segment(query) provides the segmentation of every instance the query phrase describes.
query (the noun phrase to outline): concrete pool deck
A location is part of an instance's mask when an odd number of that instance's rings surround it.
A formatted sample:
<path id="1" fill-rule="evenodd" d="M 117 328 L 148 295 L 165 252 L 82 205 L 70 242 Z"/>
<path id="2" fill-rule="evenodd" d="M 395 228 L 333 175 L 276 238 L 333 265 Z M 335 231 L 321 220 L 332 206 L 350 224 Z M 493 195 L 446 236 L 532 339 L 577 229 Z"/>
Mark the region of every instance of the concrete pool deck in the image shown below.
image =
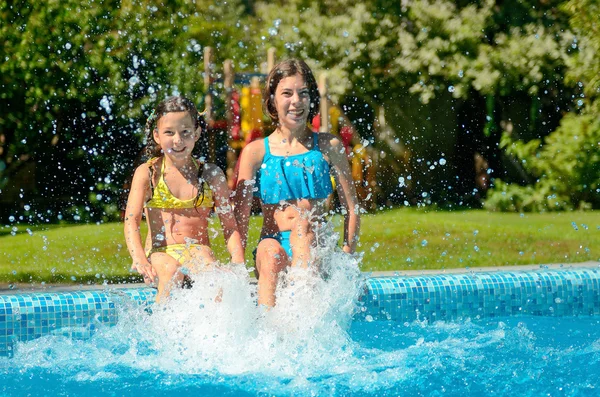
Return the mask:
<path id="1" fill-rule="evenodd" d="M 366 277 L 410 277 L 432 275 L 441 275 L 504 272 L 515 272 L 549 270 L 562 270 L 591 268 L 600 269 L 600 261 L 586 261 L 586 262 L 555 264 L 523 265 L 492 267 L 459 268 L 441 269 L 415 270 L 380 271 L 368 272 L 362 272 Z M 76 284 L 23 283 L 0 283 L 0 295 L 34 292 L 58 292 L 81 291 L 128 288 L 140 288 L 146 285 L 142 283 L 125 284 L 90 285 Z M 253 277 L 250 281 L 254 282 L 256 281 Z"/>

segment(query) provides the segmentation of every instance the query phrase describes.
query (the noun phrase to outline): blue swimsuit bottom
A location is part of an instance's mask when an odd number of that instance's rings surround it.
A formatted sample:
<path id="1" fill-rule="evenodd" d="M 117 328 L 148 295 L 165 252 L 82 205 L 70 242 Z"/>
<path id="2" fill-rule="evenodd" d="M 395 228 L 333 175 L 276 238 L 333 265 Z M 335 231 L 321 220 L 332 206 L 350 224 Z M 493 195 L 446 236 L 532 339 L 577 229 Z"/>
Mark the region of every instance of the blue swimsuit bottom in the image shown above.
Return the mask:
<path id="1" fill-rule="evenodd" d="M 293 254 L 292 249 L 290 243 L 290 237 L 291 231 L 289 230 L 275 233 L 263 236 L 259 239 L 259 245 L 262 240 L 270 238 L 274 239 L 280 243 L 282 247 L 285 251 L 291 260 Z M 256 262 L 257 248 L 253 250 L 254 261 Z"/>

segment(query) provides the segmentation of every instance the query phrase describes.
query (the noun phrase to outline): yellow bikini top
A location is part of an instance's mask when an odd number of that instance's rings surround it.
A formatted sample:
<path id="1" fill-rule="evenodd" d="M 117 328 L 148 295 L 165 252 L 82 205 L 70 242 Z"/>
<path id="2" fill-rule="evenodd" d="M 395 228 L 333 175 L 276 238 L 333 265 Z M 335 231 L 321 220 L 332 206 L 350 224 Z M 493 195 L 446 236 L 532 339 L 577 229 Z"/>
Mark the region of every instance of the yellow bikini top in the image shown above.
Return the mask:
<path id="1" fill-rule="evenodd" d="M 159 158 L 152 158 L 147 163 L 149 167 L 150 177 L 150 182 L 152 190 L 152 197 L 144 205 L 145 208 L 179 209 L 202 207 L 207 208 L 213 207 L 214 204 L 212 191 L 206 182 L 202 181 L 203 192 L 198 198 L 196 205 L 194 205 L 196 197 L 186 200 L 182 200 L 174 196 L 169 189 L 164 179 L 165 160 L 162 161 L 160 177 L 156 186 L 152 186 L 153 176 L 153 166 Z M 200 171 L 200 165 L 194 158 L 194 162 Z"/>

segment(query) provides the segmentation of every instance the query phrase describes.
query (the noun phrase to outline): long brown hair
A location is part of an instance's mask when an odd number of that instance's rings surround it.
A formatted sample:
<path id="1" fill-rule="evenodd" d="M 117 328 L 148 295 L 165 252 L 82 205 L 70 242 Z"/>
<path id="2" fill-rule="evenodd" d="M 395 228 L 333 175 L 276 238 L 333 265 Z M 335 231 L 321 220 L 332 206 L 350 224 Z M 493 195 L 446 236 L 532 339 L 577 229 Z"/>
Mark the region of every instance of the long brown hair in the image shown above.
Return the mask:
<path id="1" fill-rule="evenodd" d="M 302 60 L 294 58 L 290 58 L 279 63 L 272 69 L 267 78 L 263 98 L 265 112 L 271 119 L 273 123 L 278 123 L 278 117 L 275 102 L 275 95 L 277 87 L 282 79 L 297 75 L 301 75 L 309 90 L 310 102 L 308 121 L 311 122 L 314 117 L 319 113 L 320 105 L 320 96 L 317 83 L 313 74 L 309 66 Z"/>

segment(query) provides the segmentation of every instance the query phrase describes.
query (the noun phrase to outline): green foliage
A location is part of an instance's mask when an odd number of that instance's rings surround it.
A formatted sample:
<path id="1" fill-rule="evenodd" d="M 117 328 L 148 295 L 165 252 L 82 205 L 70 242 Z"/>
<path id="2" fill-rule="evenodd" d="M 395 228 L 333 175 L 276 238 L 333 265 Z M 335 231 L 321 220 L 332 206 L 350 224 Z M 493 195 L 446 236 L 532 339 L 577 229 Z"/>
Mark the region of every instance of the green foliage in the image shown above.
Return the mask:
<path id="1" fill-rule="evenodd" d="M 520 186 L 503 182 L 498 179 L 494 181 L 494 188 L 489 192 L 485 205 L 486 209 L 505 211 L 547 211 L 600 208 L 600 120 L 592 116 L 568 114 L 562 119 L 560 127 L 545 139 L 544 144 L 538 139 L 527 142 L 513 141 L 508 134 L 504 134 L 501 143 L 506 152 L 516 157 L 527 171 L 536 177 L 536 182 L 530 186 Z"/>
<path id="2" fill-rule="evenodd" d="M 257 13 L 264 23 L 266 36 L 271 43 L 286 48 L 288 52 L 312 59 L 319 69 L 331 71 L 339 79 L 331 86 L 339 93 L 350 88 L 380 103 L 385 95 L 398 88 L 407 88 L 418 95 L 426 103 L 439 93 L 450 90 L 455 98 L 466 98 L 472 89 L 483 95 L 498 93 L 506 95 L 514 91 L 524 91 L 534 96 L 544 87 L 560 81 L 567 53 L 564 42 L 573 38 L 564 28 L 567 22 L 566 17 L 557 7 L 558 1 L 545 2 L 541 5 L 534 1 L 511 2 L 501 5 L 491 0 L 470 2 L 462 7 L 459 2 L 445 0 L 405 2 L 392 2 L 381 0 L 366 2 L 328 1 L 324 7 L 315 1 L 297 0 L 286 2 L 279 7 L 271 7 L 267 3 L 257 2 Z"/>
<path id="3" fill-rule="evenodd" d="M 365 2 L 353 2 L 346 0 L 329 0 L 323 3 L 312 0 L 281 1 L 275 8 L 267 1 L 256 3 L 256 13 L 263 23 L 261 34 L 268 43 L 287 53 L 307 59 L 318 74 L 324 71 L 329 75 L 329 90 L 334 99 L 349 97 L 348 106 L 365 103 L 372 109 L 384 109 L 389 128 L 378 129 L 377 121 L 367 112 L 360 114 L 360 109 L 352 109 L 359 119 L 370 118 L 369 138 L 374 137 L 373 149 L 387 155 L 378 159 L 381 169 L 402 169 L 403 175 L 382 174 L 381 196 L 387 199 L 397 192 L 397 177 L 411 175 L 420 191 L 407 198 L 409 202 L 421 202 L 421 190 L 436 200 L 451 200 L 455 203 L 474 203 L 469 197 L 476 187 L 474 158 L 481 155 L 497 175 L 516 175 L 509 163 L 502 161 L 503 154 L 498 147 L 501 131 L 509 127 L 520 139 L 543 138 L 557 127 L 562 114 L 574 106 L 571 95 L 579 89 L 573 81 L 565 79 L 573 38 L 568 22 L 569 13 L 559 6 L 564 1 L 510 0 L 499 2 L 491 0 L 467 1 L 439 0 L 405 1 L 376 0 Z M 392 147 L 394 143 L 401 143 L 410 154 L 409 165 L 399 164 Z M 449 160 L 445 168 L 432 171 L 428 166 L 440 158 L 442 153 Z"/>
<path id="4" fill-rule="evenodd" d="M 239 46 L 249 40 L 245 29 L 246 12 L 242 1 L 171 1 L 161 5 L 146 0 L 100 1 L 21 1 L 17 7 L 9 1 L 0 1 L 0 34 L 3 44 L 0 48 L 0 85 L 0 189 L 6 194 L 11 185 L 18 187 L 25 165 L 35 162 L 35 189 L 15 197 L 18 203 L 4 202 L 2 211 L 20 211 L 15 205 L 35 207 L 36 200 L 40 209 L 50 208 L 56 213 L 72 206 L 86 210 L 89 214 L 82 218 L 101 219 L 115 213 L 104 209 L 113 207 L 124 178 L 131 170 L 132 161 L 141 148 L 141 128 L 149 112 L 148 107 L 167 96 L 180 93 L 199 103 L 203 96 L 203 50 L 207 45 L 216 48 L 216 63 L 232 57 L 238 63 L 254 64 L 258 55 Z M 87 199 L 90 193 L 94 193 L 92 202 Z"/>
<path id="5" fill-rule="evenodd" d="M 566 77 L 572 82 L 583 86 L 583 93 L 578 99 L 582 104 L 586 104 L 589 111 L 600 114 L 600 62 L 598 55 L 600 52 L 600 25 L 597 18 L 600 14 L 600 3 L 596 0 L 571 0 L 563 4 L 563 9 L 570 13 L 570 24 L 576 35 L 570 44 L 574 54 L 569 60 L 569 69 Z"/>
<path id="6" fill-rule="evenodd" d="M 498 146 L 501 129 L 510 129 L 517 139 L 543 138 L 557 126 L 561 113 L 585 105 L 586 112 L 600 113 L 598 101 L 600 66 L 596 0 L 508 0 L 501 2 L 490 0 L 465 1 L 437 0 L 410 1 L 290 0 L 267 1 L 175 0 L 160 5 L 150 0 L 24 1 L 15 6 L 12 1 L 0 0 L 0 58 L 0 213 L 33 207 L 32 214 L 42 209 L 70 217 L 78 214 L 64 208 L 78 208 L 80 219 L 114 219 L 117 195 L 141 145 L 141 128 L 151 106 L 164 97 L 178 92 L 201 103 L 203 92 L 203 50 L 207 45 L 215 48 L 216 63 L 233 58 L 236 70 L 259 71 L 268 47 L 277 47 L 279 58 L 291 55 L 304 57 L 318 74 L 327 70 L 332 98 L 359 97 L 360 105 L 385 109 L 390 121 L 396 118 L 386 141 L 403 144 L 411 154 L 411 172 L 424 191 L 447 188 L 433 179 L 424 165 L 436 161 L 443 152 L 448 160 L 448 173 L 465 168 L 461 160 L 452 160 L 453 142 L 472 141 L 464 158 L 472 159 L 475 151 L 485 157 L 496 172 L 503 174 Z M 370 130 L 376 151 L 388 154 L 385 161 L 395 162 L 392 147 Z M 23 176 L 35 172 L 35 189 L 21 192 Z M 374 128 L 373 112 L 354 110 L 355 114 Z M 448 139 L 433 140 L 441 125 Z M 1 200 L 10 193 L 16 202 Z M 473 179 L 468 169 L 465 178 Z"/>

